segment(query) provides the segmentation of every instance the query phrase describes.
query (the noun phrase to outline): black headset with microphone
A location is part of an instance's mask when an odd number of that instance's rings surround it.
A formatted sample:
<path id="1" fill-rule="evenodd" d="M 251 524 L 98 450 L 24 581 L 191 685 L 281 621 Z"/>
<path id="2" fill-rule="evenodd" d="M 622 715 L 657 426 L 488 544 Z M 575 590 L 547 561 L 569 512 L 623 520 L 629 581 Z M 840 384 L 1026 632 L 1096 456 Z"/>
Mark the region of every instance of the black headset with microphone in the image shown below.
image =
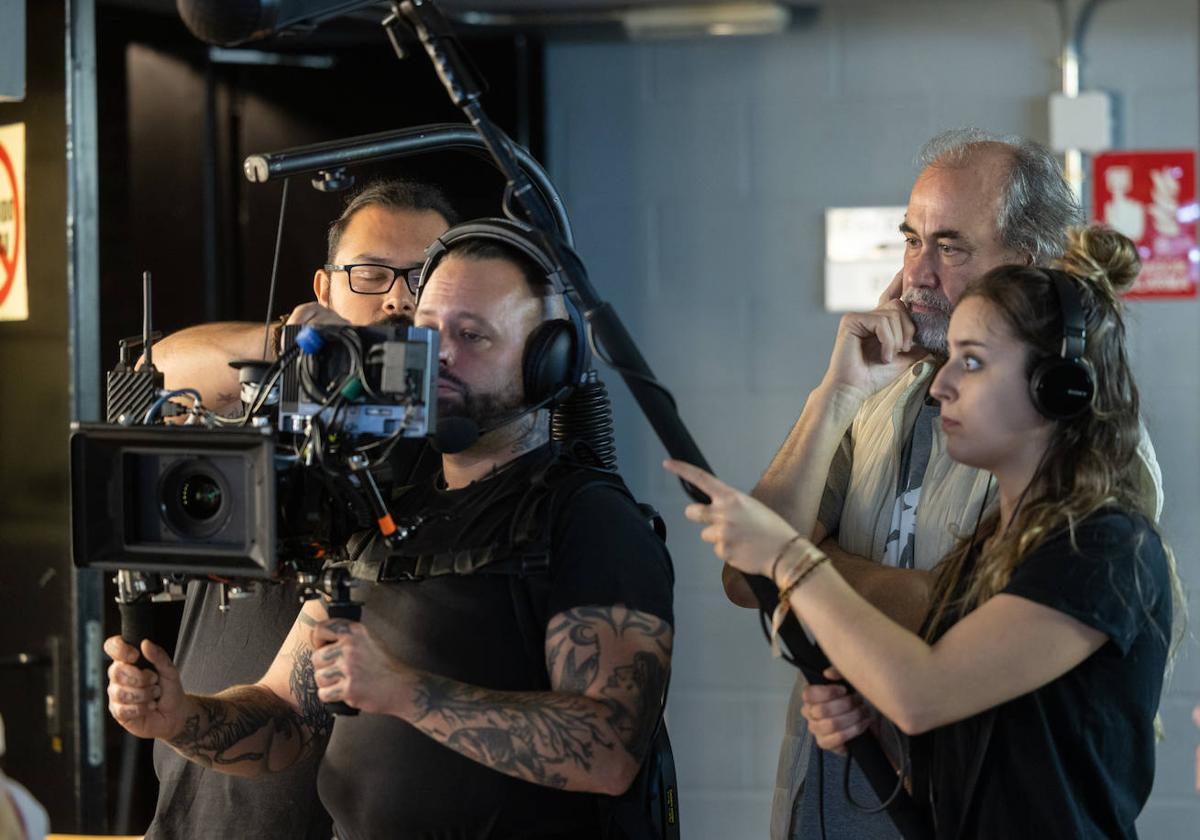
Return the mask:
<path id="1" fill-rule="evenodd" d="M 525 408 L 504 417 L 502 425 L 537 409 L 556 406 L 568 398 L 577 386 L 583 383 L 591 365 L 590 345 L 586 323 L 566 292 L 560 270 L 538 241 L 536 230 L 526 224 L 505 218 L 484 218 L 456 225 L 434 241 L 426 250 L 426 259 L 421 272 L 417 294 L 418 302 L 432 273 L 455 245 L 464 241 L 481 239 L 505 245 L 527 258 L 544 274 L 555 292 L 561 295 L 569 318 L 547 320 L 538 325 L 527 338 L 522 361 L 522 374 Z M 497 428 L 493 425 L 486 429 L 479 429 L 477 435 Z"/>
<path id="2" fill-rule="evenodd" d="M 1095 375 L 1091 365 L 1084 356 L 1086 337 L 1086 323 L 1080 293 L 1074 280 L 1060 271 L 1047 271 L 1056 291 L 1063 323 L 1061 345 L 1059 355 L 1046 357 L 1038 362 L 1032 370 L 1029 381 L 1029 391 L 1032 403 L 1043 416 L 1056 421 L 1074 419 L 1092 407 L 1095 393 Z"/>

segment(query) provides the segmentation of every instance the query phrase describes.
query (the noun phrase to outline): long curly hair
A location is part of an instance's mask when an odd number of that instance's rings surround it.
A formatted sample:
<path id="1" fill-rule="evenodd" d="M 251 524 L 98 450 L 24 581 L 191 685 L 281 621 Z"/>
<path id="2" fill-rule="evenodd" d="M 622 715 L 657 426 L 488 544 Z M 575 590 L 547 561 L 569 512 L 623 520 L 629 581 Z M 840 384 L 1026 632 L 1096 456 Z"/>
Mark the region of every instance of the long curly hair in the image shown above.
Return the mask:
<path id="1" fill-rule="evenodd" d="M 1103 227 L 1075 228 L 1070 234 L 1066 253 L 1052 269 L 1002 265 L 966 288 L 959 302 L 974 297 L 987 301 L 1017 339 L 1028 348 L 1027 375 L 1043 360 L 1061 353 L 1063 319 L 1054 277 L 1064 278 L 1077 287 L 1086 324 L 1085 360 L 1093 369 L 1096 386 L 1092 407 L 1075 418 L 1058 421 L 1043 457 L 1009 525 L 1001 534 L 998 510 L 984 519 L 970 539 L 963 538 L 935 570 L 931 617 L 926 634 L 931 641 L 949 615 L 964 615 L 1002 590 L 1023 560 L 1049 537 L 1067 528 L 1073 544 L 1076 525 L 1101 508 L 1111 506 L 1141 512 L 1153 523 L 1156 511 L 1144 509 L 1138 448 L 1141 435 L 1138 391 L 1129 366 L 1119 293 L 1131 285 L 1141 268 L 1135 245 L 1125 236 Z M 1173 651 L 1182 636 L 1186 606 L 1173 554 L 1164 540 L 1171 584 L 1176 628 L 1157 628 Z M 964 580 L 966 561 L 976 545 L 981 547 L 972 573 Z"/>

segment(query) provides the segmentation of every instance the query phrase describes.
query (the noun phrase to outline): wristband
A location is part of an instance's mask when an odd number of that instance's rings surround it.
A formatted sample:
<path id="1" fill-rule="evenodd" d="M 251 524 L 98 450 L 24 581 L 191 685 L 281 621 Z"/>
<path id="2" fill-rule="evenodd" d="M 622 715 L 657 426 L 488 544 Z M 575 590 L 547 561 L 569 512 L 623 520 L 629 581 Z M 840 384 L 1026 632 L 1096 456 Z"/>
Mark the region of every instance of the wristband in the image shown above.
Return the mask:
<path id="1" fill-rule="evenodd" d="M 790 609 L 789 598 L 798 587 L 815 571 L 817 567 L 829 561 L 829 557 L 824 554 L 814 546 L 810 546 L 799 564 L 793 567 L 793 572 L 802 568 L 799 574 L 792 580 L 780 588 L 778 602 L 772 616 L 770 639 L 772 656 L 777 658 L 781 656 L 778 638 L 778 632 Z M 812 559 L 811 563 L 804 565 L 804 560 Z"/>
<path id="2" fill-rule="evenodd" d="M 772 564 L 770 571 L 770 578 L 773 584 L 778 585 L 776 575 L 779 563 L 788 551 L 796 542 L 802 538 L 802 535 L 796 534 L 785 542 L 778 552 Z"/>

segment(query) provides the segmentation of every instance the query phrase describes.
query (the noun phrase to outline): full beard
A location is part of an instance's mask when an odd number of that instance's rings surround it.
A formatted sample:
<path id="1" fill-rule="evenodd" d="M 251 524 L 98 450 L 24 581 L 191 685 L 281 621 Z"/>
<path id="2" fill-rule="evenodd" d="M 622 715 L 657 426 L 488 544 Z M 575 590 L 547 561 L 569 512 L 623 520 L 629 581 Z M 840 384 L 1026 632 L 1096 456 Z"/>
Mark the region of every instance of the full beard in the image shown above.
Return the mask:
<path id="1" fill-rule="evenodd" d="M 459 389 L 458 398 L 440 398 L 438 402 L 438 411 L 440 417 L 464 417 L 470 419 L 481 429 L 489 429 L 498 421 L 503 422 L 503 418 L 515 414 L 523 407 L 523 401 L 518 389 L 508 389 L 503 392 L 479 393 L 474 391 L 453 374 L 445 371 L 441 373 L 440 379 L 453 383 Z"/>

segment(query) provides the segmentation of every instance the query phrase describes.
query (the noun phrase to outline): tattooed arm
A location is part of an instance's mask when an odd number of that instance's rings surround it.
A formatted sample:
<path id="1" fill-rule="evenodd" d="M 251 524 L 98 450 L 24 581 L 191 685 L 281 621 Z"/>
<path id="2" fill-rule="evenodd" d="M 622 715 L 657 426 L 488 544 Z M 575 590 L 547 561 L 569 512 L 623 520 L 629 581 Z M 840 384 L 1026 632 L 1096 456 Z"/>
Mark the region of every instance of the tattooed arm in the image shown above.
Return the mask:
<path id="1" fill-rule="evenodd" d="M 435 740 L 473 760 L 508 775 L 551 787 L 614 794 L 624 793 L 636 775 L 658 719 L 670 664 L 673 630 L 659 617 L 621 607 L 578 607 L 553 616 L 547 628 L 545 651 L 552 692 L 511 692 L 486 689 L 408 668 L 387 655 L 361 626 L 332 621 L 318 629 L 316 638 L 334 641 L 316 654 L 316 676 L 323 701 L 343 700 L 366 711 L 388 713 L 404 719 Z"/>
<path id="2" fill-rule="evenodd" d="M 256 684 L 231 688 L 211 697 L 185 694 L 176 669 L 163 650 L 145 641 L 142 650 L 158 671 L 140 670 L 130 664 L 137 659 L 137 651 L 116 637 L 106 640 L 105 649 L 115 661 L 109 670 L 109 710 L 122 726 L 139 737 L 161 738 L 186 758 L 207 767 L 243 777 L 282 770 L 322 749 L 333 721 L 317 697 L 312 662 L 312 628 L 327 617 L 319 602 L 307 602 L 266 675 Z"/>

